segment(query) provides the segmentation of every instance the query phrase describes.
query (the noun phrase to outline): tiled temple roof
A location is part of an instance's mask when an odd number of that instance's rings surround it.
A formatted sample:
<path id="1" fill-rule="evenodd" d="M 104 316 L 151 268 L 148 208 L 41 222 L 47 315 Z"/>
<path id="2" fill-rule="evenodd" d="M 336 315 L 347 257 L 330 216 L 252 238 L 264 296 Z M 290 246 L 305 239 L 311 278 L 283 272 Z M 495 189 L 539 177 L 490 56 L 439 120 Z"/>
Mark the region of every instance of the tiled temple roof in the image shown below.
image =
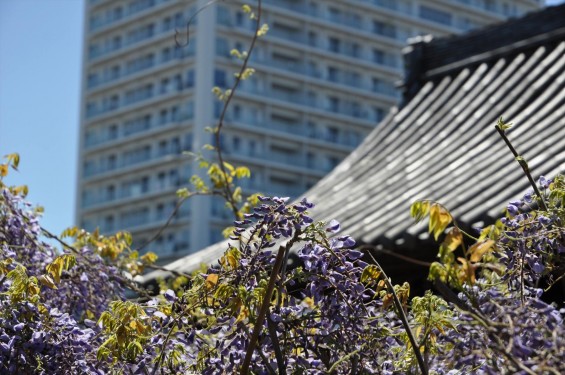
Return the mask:
<path id="1" fill-rule="evenodd" d="M 412 253 L 428 241 L 424 225 L 415 225 L 409 214 L 409 207 L 416 199 L 430 199 L 440 202 L 449 209 L 461 225 L 468 227 L 493 221 L 500 216 L 507 202 L 523 195 L 530 186 L 520 167 L 494 128 L 497 118 L 502 117 L 515 125 L 506 133 L 514 146 L 526 159 L 534 176 L 551 176 L 565 169 L 565 4 L 462 36 L 420 41 L 412 44 L 407 54 L 408 76 L 404 85 L 406 104 L 399 109 L 394 108 L 357 149 L 330 173 L 304 195 L 317 206 L 311 212 L 315 220 L 338 219 L 342 226 L 342 232 L 351 235 L 360 243 L 382 246 L 393 251 Z M 226 242 L 214 245 L 167 265 L 168 269 L 188 272 L 218 259 L 226 248 Z M 167 272 L 157 271 L 145 276 L 145 280 L 166 276 Z"/>

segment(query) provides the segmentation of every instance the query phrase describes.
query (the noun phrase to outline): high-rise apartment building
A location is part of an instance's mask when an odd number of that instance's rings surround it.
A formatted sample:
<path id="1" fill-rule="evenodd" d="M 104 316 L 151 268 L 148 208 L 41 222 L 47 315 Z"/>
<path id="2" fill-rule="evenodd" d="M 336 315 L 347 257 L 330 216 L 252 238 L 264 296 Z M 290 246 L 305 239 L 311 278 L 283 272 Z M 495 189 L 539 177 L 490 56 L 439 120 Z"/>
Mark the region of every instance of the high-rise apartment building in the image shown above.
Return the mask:
<path id="1" fill-rule="evenodd" d="M 107 234 L 119 229 L 130 230 L 139 243 L 151 237 L 164 225 L 176 202 L 176 189 L 187 184 L 196 167 L 181 151 L 199 152 L 204 144 L 213 143 L 212 135 L 204 129 L 215 125 L 222 105 L 211 92 L 214 86 L 229 88 L 242 62 L 229 54 L 232 49 L 247 50 L 256 25 L 241 8 L 245 1 L 219 1 L 209 6 L 208 0 L 89 0 L 86 6 L 86 13 L 77 210 L 77 222 L 88 230 L 97 227 Z M 296 196 L 313 185 L 353 150 L 399 98 L 395 85 L 402 77 L 401 51 L 409 37 L 425 34 L 443 35 L 462 32 L 542 7 L 541 0 L 264 0 L 262 20 L 270 26 L 269 34 L 259 39 L 249 65 L 257 70 L 254 76 L 242 84 L 229 109 L 221 145 L 230 163 L 249 166 L 253 176 L 242 185 L 249 192 L 261 191 L 267 194 Z M 231 219 L 220 198 L 196 197 L 185 204 L 174 220 L 163 232 L 154 247 L 162 258 L 175 258 L 197 250 L 221 238 L 221 231 Z M 174 41 L 175 27 L 181 31 L 180 42 L 186 42 L 186 23 L 197 11 L 206 6 L 191 22 L 188 46 L 177 48 Z"/>

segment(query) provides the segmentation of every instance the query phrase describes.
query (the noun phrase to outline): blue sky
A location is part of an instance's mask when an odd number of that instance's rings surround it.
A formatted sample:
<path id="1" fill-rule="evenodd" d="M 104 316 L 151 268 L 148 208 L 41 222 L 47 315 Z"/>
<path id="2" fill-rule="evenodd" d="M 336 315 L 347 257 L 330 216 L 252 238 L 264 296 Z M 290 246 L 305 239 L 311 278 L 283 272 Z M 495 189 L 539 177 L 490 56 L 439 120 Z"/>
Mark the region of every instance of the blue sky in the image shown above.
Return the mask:
<path id="1" fill-rule="evenodd" d="M 59 234 L 65 227 L 73 224 L 74 217 L 80 89 L 80 76 L 83 17 L 83 0 L 0 0 L 0 157 L 12 152 L 19 152 L 21 157 L 20 172 L 10 173 L 7 182 L 11 184 L 27 184 L 30 189 L 29 200 L 45 207 L 46 213 L 42 223 L 47 229 Z"/>
<path id="2" fill-rule="evenodd" d="M 48 229 L 56 233 L 73 224 L 74 218 L 80 91 L 80 76 L 83 29 L 83 0 L 0 0 L 0 156 L 13 152 L 19 152 L 21 156 L 20 172 L 10 174 L 8 184 L 27 184 L 30 189 L 30 200 L 45 207 L 46 213 L 42 223 Z M 564 0 L 550 0 L 547 4 L 558 4 Z"/>

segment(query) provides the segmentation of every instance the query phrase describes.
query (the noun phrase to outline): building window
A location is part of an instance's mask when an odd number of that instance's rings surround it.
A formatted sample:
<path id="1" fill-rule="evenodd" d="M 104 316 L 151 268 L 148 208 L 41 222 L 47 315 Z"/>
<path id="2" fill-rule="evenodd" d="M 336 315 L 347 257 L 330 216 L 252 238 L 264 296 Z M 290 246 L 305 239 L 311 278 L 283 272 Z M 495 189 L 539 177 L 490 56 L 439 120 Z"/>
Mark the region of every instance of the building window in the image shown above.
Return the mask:
<path id="1" fill-rule="evenodd" d="M 163 21 L 163 31 L 167 31 L 171 29 L 172 27 L 172 21 L 171 17 L 166 17 Z"/>
<path id="2" fill-rule="evenodd" d="M 189 88 L 193 87 L 194 85 L 194 70 L 188 70 L 186 76 L 186 87 Z"/>
<path id="3" fill-rule="evenodd" d="M 168 119 L 168 110 L 164 109 L 160 111 L 159 120 L 159 124 L 162 125 L 166 123 L 167 123 Z"/>
<path id="4" fill-rule="evenodd" d="M 237 105 L 234 105 L 233 110 L 234 121 L 235 120 L 240 120 L 241 118 L 241 106 Z"/>
<path id="5" fill-rule="evenodd" d="M 372 78 L 372 91 L 377 92 L 381 91 L 382 87 L 382 82 L 380 79 L 376 78 Z"/>
<path id="6" fill-rule="evenodd" d="M 218 6 L 216 15 L 218 24 L 225 26 L 227 26 L 231 24 L 230 14 L 228 9 L 224 6 Z"/>
<path id="7" fill-rule="evenodd" d="M 384 64 L 385 60 L 385 52 L 381 50 L 375 49 L 373 49 L 372 52 L 372 57 L 373 61 L 379 64 Z"/>
<path id="8" fill-rule="evenodd" d="M 112 50 L 116 50 L 120 48 L 121 48 L 122 42 L 121 36 L 116 36 L 113 38 L 112 45 Z"/>
<path id="9" fill-rule="evenodd" d="M 110 185 L 106 187 L 106 200 L 110 200 L 108 201 L 115 199 L 115 187 L 114 185 Z"/>
<path id="10" fill-rule="evenodd" d="M 334 127 L 328 127 L 327 130 L 327 140 L 334 143 L 338 143 L 339 139 L 339 129 Z"/>
<path id="11" fill-rule="evenodd" d="M 336 22 L 340 22 L 341 20 L 341 12 L 340 10 L 336 8 L 330 7 L 329 10 L 329 15 L 330 21 Z"/>
<path id="12" fill-rule="evenodd" d="M 225 71 L 216 69 L 214 72 L 214 85 L 220 87 L 220 88 L 224 88 L 227 86 L 226 83 L 226 75 Z"/>
<path id="13" fill-rule="evenodd" d="M 164 172 L 160 172 L 157 177 L 158 183 L 159 188 L 162 189 L 166 188 L 166 173 Z"/>
<path id="14" fill-rule="evenodd" d="M 233 136 L 232 144 L 234 152 L 238 152 L 240 151 L 241 141 L 239 137 L 235 136 L 234 138 Z"/>
<path id="15" fill-rule="evenodd" d="M 334 37 L 330 37 L 329 40 L 329 47 L 330 51 L 337 53 L 341 52 L 340 51 L 340 41 L 339 39 Z"/>
<path id="16" fill-rule="evenodd" d="M 168 142 L 167 140 L 163 140 L 159 142 L 158 147 L 158 156 L 163 156 L 167 154 Z"/>
<path id="17" fill-rule="evenodd" d="M 193 146 L 193 137 L 192 133 L 189 133 L 185 135 L 184 146 L 183 150 L 186 151 L 191 151 Z M 192 173 L 186 173 L 187 176 L 191 174 Z"/>
<path id="18" fill-rule="evenodd" d="M 164 220 L 165 218 L 165 208 L 164 204 L 161 203 L 157 205 L 156 210 L 156 216 L 157 220 Z"/>
<path id="19" fill-rule="evenodd" d="M 381 122 L 385 115 L 385 111 L 381 108 L 374 107 L 374 113 L 376 122 Z"/>
<path id="20" fill-rule="evenodd" d="M 161 80 L 161 82 L 160 87 L 161 85 L 160 92 L 162 94 L 166 94 L 170 89 L 170 80 L 167 78 L 165 78 Z"/>
<path id="21" fill-rule="evenodd" d="M 335 168 L 339 163 L 340 162 L 339 158 L 338 158 L 334 156 L 328 156 L 327 159 L 327 166 L 328 170 L 331 170 Z"/>
<path id="22" fill-rule="evenodd" d="M 311 31 L 309 31 L 308 34 L 308 44 L 311 46 L 316 46 L 317 44 L 317 35 L 315 32 Z"/>
<path id="23" fill-rule="evenodd" d="M 452 23 L 452 15 L 448 12 L 434 8 L 429 7 L 421 5 L 419 9 L 420 11 L 420 17 L 427 20 L 437 23 L 450 26 Z"/>
<path id="24" fill-rule="evenodd" d="M 181 13 L 177 13 L 175 16 L 175 26 L 178 27 L 182 27 L 184 23 L 183 18 L 183 14 Z"/>
<path id="25" fill-rule="evenodd" d="M 116 159 L 117 159 L 115 155 L 110 155 L 107 160 L 107 168 L 108 170 L 112 170 L 116 168 L 117 164 Z"/>
<path id="26" fill-rule="evenodd" d="M 171 169 L 169 172 L 169 177 L 170 185 L 173 186 L 177 186 L 180 184 L 180 180 L 178 176 L 178 171 L 175 169 Z"/>
<path id="27" fill-rule="evenodd" d="M 114 228 L 114 217 L 111 215 L 107 216 L 106 216 L 104 220 L 104 226 L 103 230 L 107 232 L 112 231 Z"/>
<path id="28" fill-rule="evenodd" d="M 88 87 L 93 87 L 97 85 L 98 83 L 98 74 L 96 73 L 90 73 L 88 76 Z"/>
<path id="29" fill-rule="evenodd" d="M 216 54 L 217 56 L 230 57 L 231 55 L 230 56 L 229 46 L 227 40 L 223 38 L 216 38 Z M 236 47 L 236 49 L 240 50 L 241 51 L 242 50 Z"/>
<path id="30" fill-rule="evenodd" d="M 171 153 L 177 155 L 175 154 L 180 154 L 181 150 L 180 149 L 180 139 L 177 137 L 176 137 L 171 140 Z"/>
<path id="31" fill-rule="evenodd" d="M 167 62 L 167 61 L 171 60 L 172 56 L 171 49 L 170 47 L 167 47 L 162 50 L 162 60 L 163 62 Z"/>
<path id="32" fill-rule="evenodd" d="M 340 101 L 339 98 L 335 97 L 330 97 L 328 98 L 329 102 L 329 109 L 330 111 L 335 113 L 339 112 Z"/>
<path id="33" fill-rule="evenodd" d="M 108 129 L 108 139 L 111 140 L 116 139 L 118 136 L 118 129 L 117 125 L 113 124 L 115 125 L 111 125 Z"/>
<path id="34" fill-rule="evenodd" d="M 223 108 L 223 103 L 218 101 L 215 101 L 213 107 L 213 111 L 215 118 L 219 118 L 222 112 Z"/>
<path id="35" fill-rule="evenodd" d="M 359 44 L 357 43 L 353 43 L 351 46 L 351 55 L 354 57 L 360 57 L 360 51 L 361 49 Z"/>
<path id="36" fill-rule="evenodd" d="M 242 27 L 245 26 L 245 17 L 243 13 L 239 11 L 235 13 L 237 14 L 236 15 L 235 20 L 236 26 Z"/>
<path id="37" fill-rule="evenodd" d="M 183 82 L 181 74 L 176 74 L 178 75 L 175 75 L 173 79 L 174 79 L 174 84 L 177 91 L 181 91 L 183 88 Z"/>
<path id="38" fill-rule="evenodd" d="M 314 153 L 310 152 L 307 152 L 306 155 L 306 164 L 307 168 L 315 169 L 315 157 Z"/>
<path id="39" fill-rule="evenodd" d="M 339 71 L 337 68 L 333 67 L 329 66 L 331 67 L 328 67 L 328 80 L 332 82 L 338 82 L 339 78 L 338 79 Z"/>
<path id="40" fill-rule="evenodd" d="M 116 7 L 113 12 L 113 20 L 120 20 L 122 18 L 123 14 L 123 12 L 122 7 Z"/>
<path id="41" fill-rule="evenodd" d="M 374 20 L 373 21 L 373 31 L 374 33 L 388 37 L 394 38 L 396 35 L 396 30 L 394 25 L 382 21 Z"/>

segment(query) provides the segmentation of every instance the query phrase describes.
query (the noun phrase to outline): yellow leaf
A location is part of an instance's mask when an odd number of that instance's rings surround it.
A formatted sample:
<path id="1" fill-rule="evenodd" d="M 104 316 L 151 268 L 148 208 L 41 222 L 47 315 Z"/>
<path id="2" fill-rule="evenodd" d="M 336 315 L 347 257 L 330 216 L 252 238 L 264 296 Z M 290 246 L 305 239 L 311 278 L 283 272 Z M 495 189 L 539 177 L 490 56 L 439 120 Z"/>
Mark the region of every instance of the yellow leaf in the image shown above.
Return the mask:
<path id="1" fill-rule="evenodd" d="M 461 282 L 463 282 L 467 281 L 471 284 L 475 284 L 475 268 L 467 259 L 460 257 L 456 258 L 462 265 L 460 269 L 459 278 Z"/>
<path id="2" fill-rule="evenodd" d="M 302 302 L 302 304 L 303 304 L 309 308 L 312 309 L 316 308 L 315 307 L 315 303 L 313 298 L 309 297 L 305 297 Z"/>
<path id="3" fill-rule="evenodd" d="M 472 246 L 469 248 L 470 260 L 472 262 L 476 262 L 480 261 L 483 255 L 492 248 L 495 242 L 491 239 L 487 239 L 476 243 Z"/>
<path id="4" fill-rule="evenodd" d="M 124 344 L 127 336 L 127 333 L 125 327 L 122 325 L 120 325 L 117 330 L 116 335 L 118 343 L 121 347 Z"/>
<path id="5" fill-rule="evenodd" d="M 16 170 L 18 170 L 17 169 L 19 165 L 20 157 L 18 153 L 11 153 L 13 154 L 6 155 L 7 161 L 8 159 L 8 164 L 11 164 L 12 168 Z"/>
<path id="6" fill-rule="evenodd" d="M 229 172 L 233 172 L 234 170 L 234 166 L 229 163 L 224 161 L 223 166 L 224 164 L 224 166 Z"/>
<path id="7" fill-rule="evenodd" d="M 438 204 L 433 204 L 430 209 L 429 233 L 433 233 L 435 240 L 438 240 L 439 237 L 452 220 L 451 215 L 443 207 Z"/>
<path id="8" fill-rule="evenodd" d="M 39 282 L 45 286 L 52 289 L 58 289 L 53 280 L 49 275 L 40 275 L 38 278 Z"/>
<path id="9" fill-rule="evenodd" d="M 155 253 L 151 252 L 149 252 L 142 256 L 141 255 L 141 259 L 144 263 L 149 264 L 153 264 L 158 258 L 158 257 Z"/>
<path id="10" fill-rule="evenodd" d="M 463 237 L 460 231 L 457 227 L 454 227 L 450 230 L 449 230 L 443 242 L 443 246 L 444 246 L 451 252 L 455 251 L 456 250 L 458 246 L 460 246 L 463 240 Z"/>
<path id="11" fill-rule="evenodd" d="M 5 177 L 8 173 L 8 166 L 5 164 L 0 164 L 0 177 Z"/>
<path id="12" fill-rule="evenodd" d="M 28 285 L 28 294 L 31 296 L 39 295 L 40 289 L 38 286 L 35 282 L 30 282 Z"/>
<path id="13" fill-rule="evenodd" d="M 214 274 L 212 273 L 207 276 L 205 283 L 207 289 L 211 289 L 217 284 L 218 280 L 218 274 Z"/>
<path id="14" fill-rule="evenodd" d="M 266 35 L 269 30 L 269 28 L 267 24 L 263 24 L 259 29 L 257 32 L 257 36 L 260 37 Z"/>
<path id="15" fill-rule="evenodd" d="M 229 264 L 232 269 L 235 269 L 237 267 L 238 263 L 237 259 L 232 255 L 230 254 L 226 256 L 228 264 Z"/>
<path id="16" fill-rule="evenodd" d="M 251 174 L 249 168 L 245 167 L 237 167 L 235 171 L 236 176 L 238 179 L 245 178 L 249 178 Z"/>
<path id="17" fill-rule="evenodd" d="M 56 258 L 52 263 L 47 265 L 46 267 L 46 271 L 53 276 L 54 279 L 56 283 L 60 283 L 60 277 L 62 273 L 63 264 L 61 263 L 63 262 L 61 258 Z"/>

